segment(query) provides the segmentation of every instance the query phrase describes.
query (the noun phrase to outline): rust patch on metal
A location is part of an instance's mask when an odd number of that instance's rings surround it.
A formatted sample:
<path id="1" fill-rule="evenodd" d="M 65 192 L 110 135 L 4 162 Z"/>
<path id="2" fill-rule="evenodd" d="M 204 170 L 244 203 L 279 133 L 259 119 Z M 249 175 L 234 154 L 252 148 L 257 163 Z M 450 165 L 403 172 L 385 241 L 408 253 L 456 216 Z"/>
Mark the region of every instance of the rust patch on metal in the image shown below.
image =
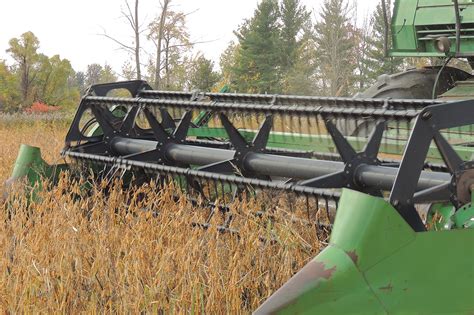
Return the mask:
<path id="1" fill-rule="evenodd" d="M 346 253 L 351 259 L 354 263 L 355 264 L 357 265 L 358 261 L 358 257 L 359 258 L 355 250 L 351 251 L 346 252 Z"/>
<path id="2" fill-rule="evenodd" d="M 392 292 L 393 288 L 392 284 L 390 282 L 388 285 L 384 287 L 381 287 L 378 289 L 387 293 Z"/>
<path id="3" fill-rule="evenodd" d="M 327 268 L 326 264 L 319 261 L 313 260 L 304 267 L 274 294 L 253 314 L 275 314 L 282 309 L 287 308 L 297 303 L 299 296 L 309 288 L 317 286 L 320 280 L 324 279 L 329 280 L 337 269 L 337 265 L 331 268 Z"/>
<path id="4" fill-rule="evenodd" d="M 326 269 L 326 265 L 322 262 L 314 262 L 316 266 L 316 269 L 312 269 L 314 270 L 314 276 L 316 279 L 319 278 L 323 278 L 327 280 L 329 279 L 336 270 L 336 266 L 332 267 L 333 268 Z"/>

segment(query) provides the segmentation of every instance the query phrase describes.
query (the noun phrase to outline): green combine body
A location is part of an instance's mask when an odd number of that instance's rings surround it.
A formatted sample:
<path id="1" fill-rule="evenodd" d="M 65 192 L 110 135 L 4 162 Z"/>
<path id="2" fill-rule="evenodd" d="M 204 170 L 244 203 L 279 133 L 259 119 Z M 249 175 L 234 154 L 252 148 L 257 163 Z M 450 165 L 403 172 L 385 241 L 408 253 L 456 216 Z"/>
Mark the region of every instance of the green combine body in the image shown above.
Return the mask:
<path id="1" fill-rule="evenodd" d="M 391 30 L 393 45 L 390 55 L 394 57 L 470 57 L 474 56 L 474 1 L 470 0 L 457 0 L 457 6 L 453 0 L 395 0 Z M 446 51 L 441 51 L 436 47 L 436 43 L 443 37 L 449 39 L 450 45 L 450 49 Z M 459 47 L 456 46 L 459 40 Z M 455 13 L 457 8 L 458 14 Z"/>

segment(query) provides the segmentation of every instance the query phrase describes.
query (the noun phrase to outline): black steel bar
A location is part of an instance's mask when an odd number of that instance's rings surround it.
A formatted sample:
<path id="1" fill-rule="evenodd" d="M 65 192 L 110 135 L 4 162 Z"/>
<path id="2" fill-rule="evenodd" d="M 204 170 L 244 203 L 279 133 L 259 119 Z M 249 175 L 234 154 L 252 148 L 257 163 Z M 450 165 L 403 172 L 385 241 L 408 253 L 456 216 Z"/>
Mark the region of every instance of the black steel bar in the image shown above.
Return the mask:
<path id="1" fill-rule="evenodd" d="M 453 0 L 454 7 L 455 13 L 455 17 L 456 37 L 456 43 L 455 50 L 456 56 L 457 58 L 460 52 L 461 42 L 461 20 L 460 13 L 459 4 L 458 0 Z"/>
<path id="2" fill-rule="evenodd" d="M 178 176 L 188 176 L 197 178 L 201 178 L 213 181 L 227 182 L 231 184 L 246 186 L 250 186 L 263 189 L 273 189 L 292 192 L 305 195 L 317 195 L 332 200 L 340 198 L 340 193 L 336 191 L 328 189 L 321 189 L 302 186 L 297 184 L 278 181 L 272 181 L 249 178 L 241 177 L 233 175 L 225 175 L 214 173 L 195 170 L 187 168 L 183 168 L 138 161 L 129 160 L 121 158 L 95 155 L 91 154 L 71 151 L 68 150 L 63 152 L 63 155 L 75 159 L 80 160 L 113 166 L 120 168 L 128 169 L 135 168 L 155 172 L 159 174 L 168 174 Z"/>
<path id="3" fill-rule="evenodd" d="M 249 152 L 243 162 L 245 170 L 262 175 L 290 178 L 301 180 L 310 179 L 338 172 L 344 171 L 346 165 L 341 162 L 310 159 Z M 182 144 L 167 144 L 162 149 L 169 162 L 201 166 L 233 159 L 236 151 L 223 149 L 201 147 Z M 380 166 L 362 165 L 354 172 L 357 183 L 363 187 L 371 187 L 383 190 L 391 190 L 397 174 L 398 168 Z M 111 143 L 112 149 L 121 156 L 125 156 L 153 150 L 160 145 L 155 141 L 117 137 Z M 443 184 L 451 180 L 450 174 L 439 172 L 422 172 L 417 185 L 417 190 L 423 190 Z"/>

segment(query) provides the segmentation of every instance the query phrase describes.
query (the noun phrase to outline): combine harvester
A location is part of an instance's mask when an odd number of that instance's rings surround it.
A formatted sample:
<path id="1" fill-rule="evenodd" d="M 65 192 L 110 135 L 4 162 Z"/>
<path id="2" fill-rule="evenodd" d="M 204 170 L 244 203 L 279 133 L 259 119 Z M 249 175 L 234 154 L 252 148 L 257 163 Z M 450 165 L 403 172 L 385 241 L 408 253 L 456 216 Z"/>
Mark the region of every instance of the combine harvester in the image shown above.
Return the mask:
<path id="1" fill-rule="evenodd" d="M 222 232 L 239 232 L 232 229 L 232 214 L 225 203 L 244 196 L 274 196 L 276 192 L 293 197 L 295 208 L 306 204 L 306 219 L 311 228 L 320 227 L 322 217 L 331 219 L 332 232 L 329 245 L 315 258 L 256 310 L 254 314 L 472 314 L 474 306 L 474 164 L 472 160 L 474 133 L 474 83 L 470 74 L 446 66 L 415 70 L 380 78 L 376 85 L 356 98 L 342 98 L 210 93 L 165 92 L 152 90 L 143 80 L 92 86 L 80 104 L 67 136 L 63 156 L 72 164 L 81 166 L 103 178 L 121 177 L 127 184 L 134 185 L 153 180 L 164 185 L 172 181 L 196 202 L 209 206 L 211 216 L 222 216 L 222 225 L 217 227 Z M 466 58 L 474 64 L 474 2 L 465 0 L 398 0 L 395 5 L 392 27 L 394 48 L 389 55 L 400 57 Z M 41 159 L 38 148 L 23 146 L 14 169 L 13 179 L 27 176 L 31 183 L 45 175 L 51 178 L 69 165 L 47 166 Z M 109 92 L 125 88 L 130 94 L 129 98 L 112 97 Z M 217 228 L 201 221 L 197 226 L 203 228 Z M 277 211 L 276 206 L 269 205 L 264 211 Z M 334 221 L 331 213 L 337 208 Z"/>

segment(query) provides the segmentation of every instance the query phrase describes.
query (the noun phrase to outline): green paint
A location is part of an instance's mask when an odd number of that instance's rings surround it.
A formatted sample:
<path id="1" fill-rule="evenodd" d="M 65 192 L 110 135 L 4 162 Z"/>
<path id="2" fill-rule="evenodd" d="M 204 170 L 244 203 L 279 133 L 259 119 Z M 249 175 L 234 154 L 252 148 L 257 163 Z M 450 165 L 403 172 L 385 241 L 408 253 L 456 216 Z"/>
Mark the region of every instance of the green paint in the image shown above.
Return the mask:
<path id="1" fill-rule="evenodd" d="M 463 81 L 457 82 L 455 87 L 449 90 L 437 98 L 449 101 L 450 101 L 466 99 L 474 99 L 474 81 L 470 80 L 466 80 L 468 81 Z"/>
<path id="2" fill-rule="evenodd" d="M 277 132 L 271 132 L 267 148 L 278 149 L 276 148 L 326 153 L 337 153 L 336 148 L 330 136 L 328 135 L 317 135 L 297 134 Z M 202 127 L 200 128 L 191 128 L 188 133 L 188 137 L 207 138 L 229 139 L 224 128 L 218 128 Z M 402 140 L 384 139 L 379 150 L 383 154 L 397 155 L 402 156 L 405 147 L 406 141 Z M 455 149 L 463 160 L 470 160 L 474 153 L 474 147 L 458 145 L 454 145 Z M 361 151 L 364 147 L 367 140 L 355 137 L 345 137 L 349 142 L 357 151 Z M 433 162 L 441 163 L 442 159 L 435 145 L 432 145 L 429 150 L 427 160 Z M 240 129 L 242 136 L 250 141 L 255 137 L 256 130 Z M 454 141 L 471 142 L 470 138 L 460 139 L 449 139 Z"/>
<path id="3" fill-rule="evenodd" d="M 453 223 L 451 217 L 455 213 L 455 209 L 451 203 L 444 204 L 436 204 L 432 205 L 427 215 L 427 222 L 430 223 L 430 230 L 438 231 L 443 230 L 449 230 L 452 226 Z"/>
<path id="4" fill-rule="evenodd" d="M 474 228 L 474 203 L 470 203 L 466 205 L 465 205 L 456 212 L 451 218 L 452 221 L 455 227 L 459 229 L 468 228 Z"/>
<path id="5" fill-rule="evenodd" d="M 65 169 L 66 165 L 58 165 L 50 166 L 41 158 L 41 152 L 39 148 L 23 144 L 20 147 L 17 159 L 14 166 L 10 180 L 13 181 L 26 178 L 27 182 L 31 187 L 40 182 L 44 178 L 51 178 L 56 176 L 61 171 Z"/>
<path id="6" fill-rule="evenodd" d="M 455 56 L 455 12 L 452 0 L 396 0 L 394 4 L 393 17 L 391 26 L 392 34 L 393 48 L 389 54 L 394 57 L 441 57 L 446 56 L 436 50 L 434 44 L 434 39 L 441 35 L 446 36 L 451 40 L 451 51 L 446 55 L 451 56 Z M 461 39 L 460 52 L 474 57 L 474 29 L 468 25 L 474 23 L 474 2 L 471 0 L 459 0 L 462 34 Z"/>
<path id="7" fill-rule="evenodd" d="M 390 204 L 381 198 L 374 197 L 350 190 L 344 190 L 336 216 L 335 223 L 329 246 L 279 290 L 257 310 L 256 314 L 433 314 L 468 314 L 473 312 L 474 280 L 474 229 L 467 229 L 443 231 L 414 232 L 398 214 Z"/>
<path id="8" fill-rule="evenodd" d="M 197 126 L 206 126 L 209 119 L 208 112 L 204 111 L 203 111 L 198 114 L 198 116 L 193 120 L 193 124 Z M 226 84 L 220 89 L 219 93 L 229 93 L 230 91 L 230 87 Z"/>
<path id="9" fill-rule="evenodd" d="M 16 182 L 22 182 L 26 184 L 27 191 L 30 195 L 30 198 L 34 200 L 36 198 L 37 192 L 43 189 L 43 180 L 48 180 L 54 184 L 55 184 L 61 172 L 68 169 L 67 164 L 49 165 L 41 158 L 41 152 L 39 148 L 23 144 L 20 147 L 18 155 L 10 179 L 6 181 L 7 186 L 11 186 Z"/>

